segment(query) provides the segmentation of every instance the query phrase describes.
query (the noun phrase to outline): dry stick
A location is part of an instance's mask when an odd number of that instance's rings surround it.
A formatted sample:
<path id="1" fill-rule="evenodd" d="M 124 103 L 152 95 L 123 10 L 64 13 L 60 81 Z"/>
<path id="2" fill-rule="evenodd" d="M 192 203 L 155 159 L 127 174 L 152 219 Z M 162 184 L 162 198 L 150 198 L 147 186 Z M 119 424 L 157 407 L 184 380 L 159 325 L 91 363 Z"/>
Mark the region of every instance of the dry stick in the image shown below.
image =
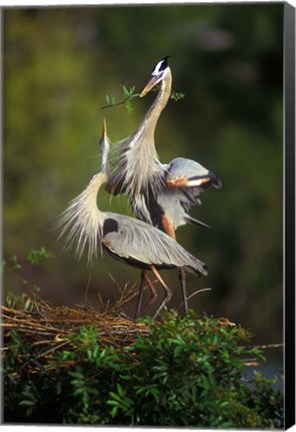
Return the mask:
<path id="1" fill-rule="evenodd" d="M 43 313 L 40 310 L 40 306 L 44 306 L 42 307 L 47 310 L 52 310 L 52 308 L 49 302 L 44 300 L 35 293 L 32 293 L 33 295 L 36 308 L 37 309 L 39 313 Z"/>
<path id="2" fill-rule="evenodd" d="M 202 288 L 204 289 L 200 289 L 194 292 L 188 297 L 187 296 L 187 301 L 197 294 L 202 292 L 205 291 L 209 291 L 213 289 L 211 288 Z M 183 306 L 184 302 L 182 302 L 178 308 L 178 310 Z"/>
<path id="3" fill-rule="evenodd" d="M 254 366 L 259 366 L 260 363 L 257 361 L 245 361 L 244 364 L 244 366 L 248 367 L 249 366 L 256 367 Z"/>
<path id="4" fill-rule="evenodd" d="M 87 284 L 85 288 L 84 295 L 84 301 L 86 305 L 88 302 L 88 295 L 91 282 L 92 277 L 90 275 L 88 278 Z"/>
<path id="5" fill-rule="evenodd" d="M 129 291 L 127 284 L 126 283 L 123 290 L 122 290 L 120 299 L 118 301 L 118 305 L 121 307 L 125 304 L 130 301 L 130 299 L 137 293 L 135 292 L 130 294 Z M 131 288 L 132 291 L 135 286 L 136 288 L 136 284 L 134 284 Z"/>
<path id="6" fill-rule="evenodd" d="M 0 309 L 3 309 L 4 311 L 11 312 L 12 310 L 12 309 L 3 305 L 0 305 Z M 22 311 L 13 309 L 13 313 L 17 314 L 21 314 L 24 312 Z"/>
<path id="7" fill-rule="evenodd" d="M 282 343 L 277 343 L 279 344 L 274 344 L 258 345 L 254 345 L 250 348 L 258 348 L 262 349 L 275 348 L 284 347 L 284 344 Z"/>
<path id="8" fill-rule="evenodd" d="M 71 342 L 68 340 L 61 342 L 52 348 L 45 351 L 40 354 L 36 357 L 31 359 L 23 364 L 24 365 L 21 365 L 20 369 L 24 369 L 26 367 L 34 360 L 36 360 L 46 356 L 48 354 L 55 351 L 61 347 Z"/>
<path id="9" fill-rule="evenodd" d="M 32 343 L 32 347 L 37 346 L 44 345 L 48 345 L 50 343 L 55 343 L 54 341 L 50 342 L 47 340 L 43 340 L 39 341 L 36 341 Z"/>
<path id="10" fill-rule="evenodd" d="M 3 327 L 12 328 L 16 328 L 20 331 L 23 330 L 27 330 L 33 332 L 37 334 L 47 332 L 45 333 L 51 334 L 51 332 L 60 332 L 60 329 L 58 329 L 52 326 L 50 328 L 47 326 L 42 326 L 35 322 L 17 322 L 16 324 L 10 323 L 1 323 L 2 328 Z"/>
<path id="11" fill-rule="evenodd" d="M 119 284 L 113 276 L 113 275 L 109 273 L 109 276 L 113 282 L 114 282 L 116 287 L 118 288 L 120 295 L 120 296 L 117 300 L 115 297 L 115 308 L 121 307 L 127 300 L 125 299 L 127 288 L 128 290 L 128 284 L 127 282 L 121 290 L 121 288 Z"/>
<path id="12" fill-rule="evenodd" d="M 63 341 L 63 342 L 58 344 L 52 348 L 43 352 L 37 356 L 34 360 L 41 358 L 52 352 L 53 352 L 65 345 L 70 343 L 72 341 L 68 340 L 65 340 L 67 341 Z"/>
<path id="13" fill-rule="evenodd" d="M 211 288 L 204 288 L 199 290 L 198 290 L 193 293 L 188 297 L 187 296 L 187 300 L 191 299 L 192 297 L 199 293 L 205 291 L 209 291 L 213 289 Z"/>
<path id="14" fill-rule="evenodd" d="M 60 308 L 51 309 L 47 308 L 49 315 L 46 320 L 42 315 L 31 312 L 18 311 L 4 306 L 2 310 L 6 312 L 1 315 L 6 321 L 1 323 L 2 328 L 11 329 L 16 329 L 23 333 L 29 333 L 38 338 L 46 336 L 56 337 L 62 331 L 67 334 L 72 334 L 76 332 L 80 324 L 84 324 L 95 321 L 98 327 L 101 328 L 100 334 L 112 335 L 113 338 L 121 334 L 127 333 L 128 329 L 130 334 L 130 324 L 124 321 L 113 318 L 111 320 L 106 318 L 100 314 L 93 315 L 89 313 L 87 313 L 80 315 L 80 320 L 76 315 L 81 313 L 77 310 Z M 138 323 L 133 330 L 132 328 L 132 333 L 144 329 Z M 63 329 L 57 324 L 64 323 Z M 66 312 L 67 314 L 67 319 L 62 319 Z M 48 343 L 54 343 L 51 339 Z M 105 327 L 107 323 L 107 328 Z"/>

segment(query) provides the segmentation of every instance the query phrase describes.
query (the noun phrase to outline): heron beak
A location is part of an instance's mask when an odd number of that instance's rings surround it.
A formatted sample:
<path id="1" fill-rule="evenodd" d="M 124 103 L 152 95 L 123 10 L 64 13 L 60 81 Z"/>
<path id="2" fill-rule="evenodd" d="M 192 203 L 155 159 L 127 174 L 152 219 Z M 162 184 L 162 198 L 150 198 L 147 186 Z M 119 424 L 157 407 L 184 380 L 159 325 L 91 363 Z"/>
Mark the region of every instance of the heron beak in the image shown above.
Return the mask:
<path id="1" fill-rule="evenodd" d="M 101 138 L 105 140 L 107 139 L 107 130 L 106 121 L 104 117 L 103 122 L 102 136 Z"/>
<path id="2" fill-rule="evenodd" d="M 140 95 L 140 97 L 142 97 L 146 95 L 159 81 L 159 76 L 154 76 L 156 77 L 152 77 L 151 79 L 142 91 Z"/>

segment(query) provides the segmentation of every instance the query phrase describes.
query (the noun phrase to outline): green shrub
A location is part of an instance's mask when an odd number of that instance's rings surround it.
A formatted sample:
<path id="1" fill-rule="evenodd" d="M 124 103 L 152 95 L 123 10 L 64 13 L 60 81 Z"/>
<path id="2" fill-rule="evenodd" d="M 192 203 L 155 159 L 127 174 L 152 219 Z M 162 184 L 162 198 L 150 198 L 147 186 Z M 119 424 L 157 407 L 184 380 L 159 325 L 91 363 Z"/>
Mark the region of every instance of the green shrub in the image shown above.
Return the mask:
<path id="1" fill-rule="evenodd" d="M 180 426 L 206 428 L 283 428 L 283 407 L 282 392 L 272 388 L 275 382 L 254 371 L 253 379 L 245 376 L 245 364 L 249 357 L 264 360 L 260 350 L 250 347 L 250 334 L 242 328 L 232 324 L 227 320 L 205 316 L 199 317 L 191 311 L 184 318 L 173 312 L 164 311 L 159 321 L 142 320 L 149 330 L 149 336 L 139 333 L 134 342 L 120 346 L 102 345 L 100 334 L 95 325 L 80 328 L 76 335 L 61 337 L 61 348 L 57 350 L 45 350 L 41 343 L 28 343 L 20 331 L 10 331 L 3 364 L 4 372 L 4 422 L 11 422 L 115 425 Z"/>

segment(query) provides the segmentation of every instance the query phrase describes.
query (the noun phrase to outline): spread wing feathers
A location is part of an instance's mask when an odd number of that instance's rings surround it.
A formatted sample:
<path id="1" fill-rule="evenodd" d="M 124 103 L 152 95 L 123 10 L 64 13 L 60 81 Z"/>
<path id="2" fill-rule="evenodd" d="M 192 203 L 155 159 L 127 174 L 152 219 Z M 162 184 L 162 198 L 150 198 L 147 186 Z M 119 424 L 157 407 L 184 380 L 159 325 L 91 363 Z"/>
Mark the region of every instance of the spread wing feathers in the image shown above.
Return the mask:
<path id="1" fill-rule="evenodd" d="M 159 204 L 161 209 L 163 209 L 163 213 L 168 217 L 170 221 L 173 225 L 175 230 L 179 227 L 189 222 L 190 217 L 187 211 L 194 205 L 200 204 L 200 201 L 194 194 L 193 188 L 191 189 L 184 188 L 176 189 L 169 188 L 157 197 L 157 201 Z M 203 225 L 202 221 L 200 224 Z"/>
<path id="2" fill-rule="evenodd" d="M 147 265 L 183 267 L 200 275 L 207 275 L 207 268 L 205 264 L 186 251 L 183 247 L 165 233 L 150 225 L 137 219 L 112 213 L 105 213 L 105 217 L 116 220 L 118 227 L 116 231 L 110 232 L 103 237 L 103 242 L 110 250 L 121 258 L 127 260 L 132 259 Z"/>
<path id="3" fill-rule="evenodd" d="M 219 178 L 213 173 L 208 170 L 200 164 L 192 160 L 184 158 L 179 157 L 172 160 L 166 167 L 166 172 L 165 181 L 168 187 L 175 188 L 185 187 L 188 188 L 199 188 L 199 192 L 202 190 L 211 186 L 218 188 L 222 187 L 222 184 Z"/>
<path id="4" fill-rule="evenodd" d="M 189 223 L 199 225 L 207 228 L 211 228 L 211 226 L 190 216 L 188 215 L 185 216 L 185 221 Z"/>

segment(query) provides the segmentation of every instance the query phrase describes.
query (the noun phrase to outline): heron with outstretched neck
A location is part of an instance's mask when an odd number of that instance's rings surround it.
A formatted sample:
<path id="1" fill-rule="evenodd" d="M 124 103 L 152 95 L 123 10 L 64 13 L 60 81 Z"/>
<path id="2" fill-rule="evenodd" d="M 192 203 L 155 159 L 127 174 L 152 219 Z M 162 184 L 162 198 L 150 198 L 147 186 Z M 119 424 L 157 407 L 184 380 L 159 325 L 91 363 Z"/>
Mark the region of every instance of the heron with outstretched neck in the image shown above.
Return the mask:
<path id="1" fill-rule="evenodd" d="M 148 270 L 152 271 L 165 291 L 165 296 L 155 313 L 154 317 L 156 317 L 165 304 L 172 298 L 172 292 L 159 273 L 159 269 L 183 269 L 201 276 L 207 276 L 207 266 L 201 261 L 189 253 L 179 244 L 166 233 L 143 221 L 132 217 L 110 212 L 101 212 L 97 205 L 97 196 L 100 188 L 109 178 L 109 165 L 108 158 L 110 145 L 104 120 L 102 136 L 100 140 L 100 148 L 102 155 L 101 167 L 99 173 L 94 176 L 81 194 L 73 200 L 61 216 L 58 224 L 61 230 L 60 238 L 65 236 L 67 246 L 74 247 L 79 258 L 81 257 L 84 250 L 88 247 L 88 260 L 96 256 L 98 251 L 105 251 L 113 258 L 141 270 L 141 282 L 136 314 L 137 316 L 141 309 L 141 305 L 144 281 L 148 282 L 151 292 L 151 297 L 149 304 L 153 303 L 157 296 L 156 291 L 148 275 Z"/>
<path id="2" fill-rule="evenodd" d="M 222 185 L 220 179 L 214 174 L 200 164 L 192 160 L 178 157 L 167 164 L 163 164 L 159 161 L 155 145 L 154 135 L 158 120 L 170 97 L 172 86 L 172 73 L 167 61 L 168 57 L 164 57 L 153 69 L 150 80 L 139 96 L 144 96 L 160 82 L 160 89 L 153 103 L 144 117 L 141 123 L 134 133 L 116 145 L 116 150 L 118 157 L 118 163 L 109 180 L 106 187 L 107 191 L 114 195 L 125 193 L 129 196 L 132 209 L 136 217 L 156 227 L 175 239 L 175 231 L 178 227 L 188 223 L 209 226 L 190 216 L 187 211 L 194 205 L 200 204 L 199 193 L 212 186 L 219 189 Z M 185 311 L 188 307 L 184 271 L 180 268 L 179 275 Z"/>

